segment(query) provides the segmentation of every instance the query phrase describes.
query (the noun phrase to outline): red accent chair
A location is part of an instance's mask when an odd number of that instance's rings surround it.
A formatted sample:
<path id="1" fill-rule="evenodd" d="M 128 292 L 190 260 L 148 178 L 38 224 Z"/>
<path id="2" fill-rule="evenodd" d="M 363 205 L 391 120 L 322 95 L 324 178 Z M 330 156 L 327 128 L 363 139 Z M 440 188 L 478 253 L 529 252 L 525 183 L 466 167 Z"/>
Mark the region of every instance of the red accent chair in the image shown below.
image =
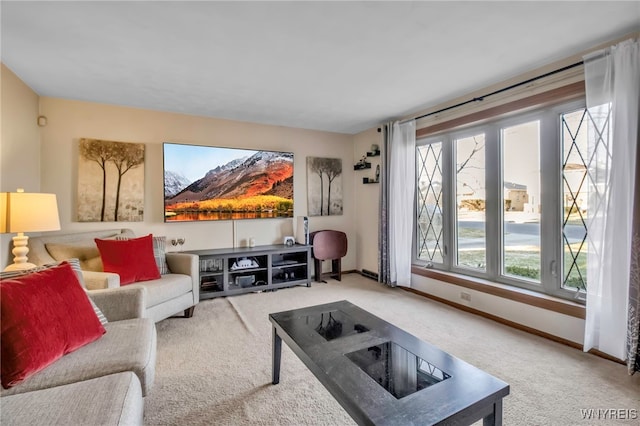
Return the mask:
<path id="1" fill-rule="evenodd" d="M 341 281 L 341 258 L 346 255 L 348 246 L 346 233 L 333 230 L 323 230 L 310 233 L 309 238 L 312 245 L 312 254 L 314 258 L 315 274 L 315 282 L 321 282 L 322 260 L 332 260 L 332 271 L 330 277 Z"/>

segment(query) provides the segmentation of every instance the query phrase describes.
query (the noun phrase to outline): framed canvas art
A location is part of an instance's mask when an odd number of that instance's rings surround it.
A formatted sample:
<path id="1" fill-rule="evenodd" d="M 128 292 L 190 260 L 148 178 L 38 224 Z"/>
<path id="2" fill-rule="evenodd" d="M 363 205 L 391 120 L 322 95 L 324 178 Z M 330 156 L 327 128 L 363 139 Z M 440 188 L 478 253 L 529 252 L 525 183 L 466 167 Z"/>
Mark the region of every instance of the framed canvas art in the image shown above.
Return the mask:
<path id="1" fill-rule="evenodd" d="M 342 163 L 342 160 L 337 158 L 307 157 L 307 187 L 308 209 L 308 216 L 319 216 L 342 215 L 343 211 Z"/>
<path id="2" fill-rule="evenodd" d="M 82 138 L 79 142 L 78 179 L 77 196 L 77 221 L 82 222 L 137 222 L 143 220 L 144 206 L 144 169 L 145 145 L 141 143 L 131 143 Z"/>

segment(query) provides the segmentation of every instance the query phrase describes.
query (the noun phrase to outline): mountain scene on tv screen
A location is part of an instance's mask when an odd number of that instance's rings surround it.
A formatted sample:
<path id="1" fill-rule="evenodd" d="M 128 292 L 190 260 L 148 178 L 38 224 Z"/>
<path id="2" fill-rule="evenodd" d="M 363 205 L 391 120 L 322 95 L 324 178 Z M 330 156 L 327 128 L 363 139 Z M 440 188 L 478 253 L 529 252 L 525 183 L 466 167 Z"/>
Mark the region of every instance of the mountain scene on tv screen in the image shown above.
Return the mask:
<path id="1" fill-rule="evenodd" d="M 211 169 L 202 177 L 192 182 L 182 174 L 169 170 L 165 170 L 165 217 L 167 221 L 218 220 L 256 218 L 293 217 L 293 153 L 265 151 L 259 151 L 252 155 L 235 159 L 221 166 Z"/>

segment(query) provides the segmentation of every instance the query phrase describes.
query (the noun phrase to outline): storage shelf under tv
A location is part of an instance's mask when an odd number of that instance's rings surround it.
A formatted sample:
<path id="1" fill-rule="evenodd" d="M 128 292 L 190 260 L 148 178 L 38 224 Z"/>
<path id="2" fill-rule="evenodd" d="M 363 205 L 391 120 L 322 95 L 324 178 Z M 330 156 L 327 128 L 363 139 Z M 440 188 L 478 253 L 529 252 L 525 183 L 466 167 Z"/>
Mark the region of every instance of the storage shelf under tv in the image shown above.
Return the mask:
<path id="1" fill-rule="evenodd" d="M 271 290 L 299 285 L 311 286 L 311 246 L 296 244 L 292 246 L 280 245 L 270 245 L 251 247 L 196 250 L 186 252 L 198 255 L 200 269 L 199 278 L 201 299 L 235 295 L 251 292 Z M 247 263 L 247 267 L 242 267 L 243 260 Z"/>

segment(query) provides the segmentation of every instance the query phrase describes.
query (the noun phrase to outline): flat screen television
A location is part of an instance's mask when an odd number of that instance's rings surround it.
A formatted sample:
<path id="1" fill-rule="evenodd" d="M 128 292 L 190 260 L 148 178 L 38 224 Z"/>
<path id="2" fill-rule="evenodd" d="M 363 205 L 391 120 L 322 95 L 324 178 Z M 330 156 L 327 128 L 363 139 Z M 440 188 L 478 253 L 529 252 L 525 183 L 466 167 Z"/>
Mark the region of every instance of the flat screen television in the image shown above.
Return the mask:
<path id="1" fill-rule="evenodd" d="M 293 217 L 293 153 L 285 152 L 193 145 L 164 142 L 163 147 L 164 195 L 165 222 L 203 221 Z"/>

